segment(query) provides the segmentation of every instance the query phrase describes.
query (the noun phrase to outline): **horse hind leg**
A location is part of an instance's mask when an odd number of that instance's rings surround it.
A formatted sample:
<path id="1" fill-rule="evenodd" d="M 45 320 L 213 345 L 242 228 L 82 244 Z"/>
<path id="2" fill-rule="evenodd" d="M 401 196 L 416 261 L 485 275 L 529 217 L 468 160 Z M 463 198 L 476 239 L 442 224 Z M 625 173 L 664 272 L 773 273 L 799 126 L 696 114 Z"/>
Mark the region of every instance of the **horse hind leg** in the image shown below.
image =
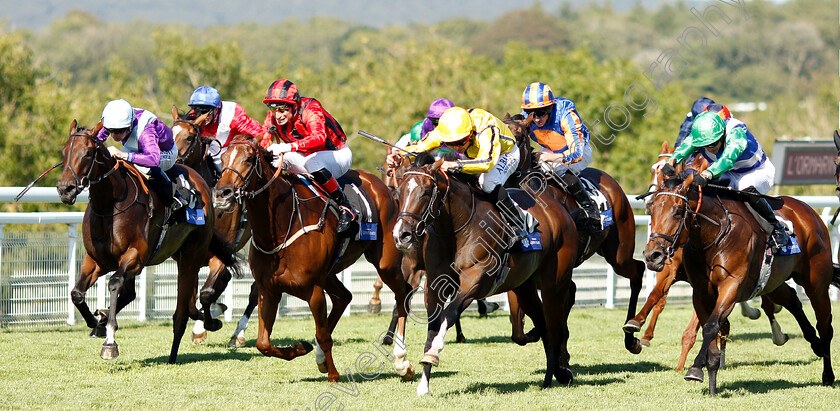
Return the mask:
<path id="1" fill-rule="evenodd" d="M 784 345 L 789 339 L 789 334 L 783 333 L 779 324 L 775 317 L 776 309 L 777 305 L 770 300 L 770 298 L 766 296 L 762 296 L 762 309 L 765 313 L 770 323 L 772 340 L 775 345 L 780 346 Z"/>
<path id="2" fill-rule="evenodd" d="M 267 356 L 280 358 L 289 361 L 295 358 L 306 354 L 313 350 L 313 346 L 309 343 L 305 341 L 299 341 L 295 342 L 289 347 L 276 347 L 272 345 L 270 339 L 273 327 L 277 316 L 277 310 L 283 293 L 279 293 L 275 296 L 268 296 L 261 292 L 258 301 L 258 313 L 259 317 L 256 347 L 263 355 Z"/>
<path id="3" fill-rule="evenodd" d="M 86 292 L 96 281 L 102 273 L 102 270 L 88 254 L 85 254 L 81 265 L 80 274 L 74 287 L 69 294 L 72 302 L 82 316 L 85 321 L 87 326 L 91 328 L 90 337 L 105 337 L 105 325 L 107 321 L 107 315 L 94 314 L 90 309 L 86 301 Z"/>
<path id="4" fill-rule="evenodd" d="M 125 270 L 121 267 L 111 277 L 108 284 L 108 288 L 110 295 L 111 307 L 109 308 L 105 339 L 100 354 L 101 358 L 107 360 L 116 359 L 119 355 L 119 350 L 115 338 L 115 334 L 118 327 L 116 316 L 117 316 L 120 300 L 120 292 L 123 288 L 125 281 Z"/>
<path id="5" fill-rule="evenodd" d="M 210 273 L 199 294 L 199 301 L 201 305 L 202 319 L 196 321 L 192 333 L 192 343 L 201 344 L 207 339 L 207 331 L 218 331 L 224 325 L 217 317 L 227 309 L 226 305 L 217 303 L 218 298 L 226 288 L 232 277 L 230 272 L 218 258 L 214 257 L 209 261 Z"/>
<path id="6" fill-rule="evenodd" d="M 329 382 L 337 382 L 340 376 L 334 364 L 332 353 L 333 342 L 331 334 L 332 331 L 326 310 L 326 299 L 324 289 L 315 285 L 309 300 L 309 305 L 315 322 L 316 330 L 316 342 L 317 346 L 316 357 L 316 361 L 321 372 L 327 371 Z M 323 353 L 323 364 L 318 357 L 320 353 Z"/>

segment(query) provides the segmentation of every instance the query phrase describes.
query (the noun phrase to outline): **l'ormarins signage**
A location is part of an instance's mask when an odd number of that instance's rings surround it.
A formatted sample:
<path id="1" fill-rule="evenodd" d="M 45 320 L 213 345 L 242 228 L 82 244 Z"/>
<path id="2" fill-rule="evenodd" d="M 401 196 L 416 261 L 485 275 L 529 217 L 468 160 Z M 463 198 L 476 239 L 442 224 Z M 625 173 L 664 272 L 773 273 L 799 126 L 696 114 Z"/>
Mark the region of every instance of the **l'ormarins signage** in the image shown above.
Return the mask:
<path id="1" fill-rule="evenodd" d="M 776 169 L 775 184 L 788 185 L 835 184 L 835 172 L 836 168 L 834 160 L 838 153 L 833 140 L 802 140 L 798 141 L 778 140 L 774 142 L 771 160 Z"/>

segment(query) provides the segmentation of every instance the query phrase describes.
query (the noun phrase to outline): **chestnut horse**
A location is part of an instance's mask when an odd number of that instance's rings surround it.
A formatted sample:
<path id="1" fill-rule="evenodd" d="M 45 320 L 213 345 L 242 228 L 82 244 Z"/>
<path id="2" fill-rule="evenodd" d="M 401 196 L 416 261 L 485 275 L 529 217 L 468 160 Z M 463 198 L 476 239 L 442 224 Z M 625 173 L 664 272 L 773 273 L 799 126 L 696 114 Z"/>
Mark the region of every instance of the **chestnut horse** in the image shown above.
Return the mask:
<path id="1" fill-rule="evenodd" d="M 570 277 L 577 252 L 577 234 L 574 223 L 566 210 L 549 195 L 538 192 L 529 210 L 540 222 L 541 250 L 524 252 L 510 249 L 508 228 L 495 205 L 482 193 L 440 171 L 441 160 L 434 162 L 430 154 L 419 154 L 414 166 L 404 172 L 399 182 L 400 214 L 392 235 L 400 248 L 419 252 L 425 264 L 427 280 L 426 292 L 428 321 L 423 374 L 417 389 L 418 396 L 428 394 L 431 367 L 439 364 L 439 355 L 444 346 L 445 334 L 473 300 L 512 290 L 517 294 L 521 306 L 533 321 L 543 340 L 547 365 L 542 387 L 550 387 L 553 377 L 561 384 L 569 384 L 574 379 L 569 365 L 567 318 L 574 301 L 575 286 Z M 542 291 L 542 305 L 537 294 L 538 282 Z"/>
<path id="2" fill-rule="evenodd" d="M 780 304 L 793 314 L 816 355 L 823 359 L 822 384 L 829 386 L 835 381 L 830 359 L 830 343 L 833 336 L 831 308 L 828 291 L 830 285 L 840 286 L 840 270 L 833 268 L 828 231 L 820 216 L 808 205 L 794 198 L 785 196 L 773 199 L 773 203 L 781 203 L 780 214 L 793 223 L 795 236 L 802 250 L 798 254 L 773 256 L 772 267 L 766 275 L 761 269 L 765 256 L 767 234 L 743 202 L 731 194 L 731 190 L 699 189 L 692 185 L 695 169 L 686 169 L 680 176 L 666 180 L 657 190 L 651 208 L 651 237 L 643 253 L 649 269 L 660 271 L 675 249 L 683 248 L 683 266 L 693 289 L 693 305 L 703 329 L 703 340 L 700 350 L 684 378 L 688 380 L 704 381 L 703 366 L 709 370 L 709 392 L 713 397 L 717 392 L 716 379 L 721 360 L 720 350 L 715 342 L 723 322 L 734 308 L 737 302 L 749 300 L 755 295 L 766 295 L 774 302 Z M 815 312 L 817 333 L 806 316 L 795 290 L 785 282 L 791 278 L 804 289 Z"/>
<path id="3" fill-rule="evenodd" d="M 638 332 L 650 314 L 650 321 L 641 340 L 643 346 L 649 346 L 652 339 L 657 319 L 666 304 L 666 297 L 672 285 L 677 281 L 689 281 L 682 267 L 682 248 L 674 251 L 673 255 L 666 263 L 663 269 L 657 273 L 656 283 L 643 306 L 637 315 L 625 325 L 625 332 Z M 779 346 L 784 345 L 789 339 L 788 335 L 783 333 L 774 315 L 783 308 L 772 303 L 766 296 L 762 296 L 762 306 L 771 325 L 772 342 Z M 696 341 L 696 336 L 700 325 L 696 313 L 692 313 L 692 317 L 682 336 L 682 350 L 676 368 L 677 372 L 682 370 L 690 350 Z M 675 149 L 665 140 L 661 147 L 658 162 L 651 167 L 652 180 L 647 193 L 654 193 L 662 183 L 661 167 L 669 160 Z M 739 302 L 741 314 L 746 317 L 753 319 L 758 319 L 762 312 L 749 306 L 747 302 Z M 721 351 L 723 356 L 725 344 L 728 337 L 728 324 L 721 327 Z M 708 164 L 702 156 L 697 156 L 692 164 L 693 168 L 706 167 Z M 653 196 L 646 194 L 636 197 L 645 199 L 646 211 L 650 213 L 650 206 Z M 679 171 L 683 167 L 679 165 Z"/>
<path id="4" fill-rule="evenodd" d="M 92 130 L 77 126 L 75 119 L 71 125 L 69 137 L 63 148 L 64 167 L 62 176 L 57 185 L 58 194 L 64 204 L 73 204 L 78 194 L 89 185 L 90 194 L 82 225 L 86 253 L 81 264 L 80 276 L 71 294 L 72 300 L 89 327 L 96 329 L 107 317 L 105 341 L 100 354 L 103 359 L 115 359 L 119 354 L 115 336 L 118 312 L 135 299 L 135 277 L 144 267 L 158 264 L 171 257 L 177 262 L 178 270 L 177 300 L 173 321 L 174 336 L 168 363 L 175 363 L 180 341 L 185 331 L 188 316 L 200 318 L 195 306 L 195 295 L 199 270 L 213 256 L 235 270 L 236 258 L 232 247 L 212 232 L 214 220 L 209 187 L 195 171 L 187 167 L 179 166 L 188 174 L 191 184 L 199 190 L 204 203 L 205 225 L 196 225 L 184 222 L 171 225 L 164 231 L 166 210 L 156 193 L 149 191 L 140 172 L 132 165 L 111 156 L 103 142 L 96 137 L 102 126 L 101 122 Z M 108 286 L 110 294 L 110 309 L 92 314 L 85 300 L 86 291 L 102 276 L 113 271 Z M 203 317 L 206 322 L 211 320 L 209 307 L 203 306 Z"/>
<path id="5" fill-rule="evenodd" d="M 390 236 L 397 209 L 387 188 L 381 180 L 368 172 L 351 170 L 345 175 L 367 192 L 379 213 L 378 241 L 355 241 L 336 234 L 337 218 L 324 196 L 314 194 L 300 177 L 283 175 L 271 165 L 274 155 L 259 146 L 254 136 L 240 135 L 234 137 L 222 159 L 224 166 L 221 177 L 214 190 L 214 203 L 220 210 L 228 210 L 237 202 L 243 202 L 248 211 L 252 229 L 249 263 L 259 291 L 259 328 L 256 346 L 265 355 L 290 360 L 308 353 L 314 348 L 305 341 L 296 342 L 290 347 L 279 348 L 272 345 L 270 338 L 282 294 L 287 293 L 308 302 L 315 322 L 317 343 L 316 360 L 320 371 L 328 373 L 329 381 L 336 382 L 340 378 L 332 357 L 332 331 L 353 297 L 335 274 L 351 265 L 363 254 L 394 293 L 400 318 L 394 346 L 395 366 L 399 375 L 408 381 L 414 377 L 413 365 L 406 360 L 405 323 L 408 308 L 406 302 L 410 288 L 401 271 L 401 255 Z M 328 316 L 325 293 L 330 296 L 333 306 Z"/>
<path id="6" fill-rule="evenodd" d="M 180 113 L 174 105 L 172 109 L 173 123 L 172 129 L 175 142 L 178 147 L 178 162 L 194 169 L 200 174 L 211 188 L 215 186 L 216 180 L 208 154 L 208 148 L 215 138 L 200 135 L 199 128 L 209 121 L 209 113 L 192 119 Z M 230 209 L 220 213 L 216 216 L 214 228 L 217 235 L 233 245 L 237 251 L 243 248 L 251 236 L 250 224 L 244 217 L 243 207 L 237 203 Z M 215 303 L 226 288 L 232 277 L 231 273 L 219 259 L 214 258 L 209 261 L 209 274 L 199 294 L 199 300 L 204 307 Z M 252 313 L 257 304 L 258 295 L 256 284 L 252 283 L 248 303 L 228 344 L 231 347 L 241 347 L 245 345 L 244 333 Z M 221 322 L 215 319 L 212 324 L 206 324 L 201 320 L 197 320 L 192 335 L 192 342 L 201 344 L 207 337 L 207 330 L 216 331 L 221 327 Z"/>
<path id="7" fill-rule="evenodd" d="M 633 258 L 635 245 L 636 227 L 634 215 L 627 196 L 617 182 L 605 172 L 592 168 L 586 168 L 579 175 L 595 184 L 608 200 L 612 208 L 614 223 L 595 236 L 582 228 L 578 233 L 578 253 L 575 263 L 576 267 L 596 253 L 604 257 L 618 275 L 629 279 L 631 289 L 626 320 L 630 320 L 634 317 L 645 271 L 644 263 Z M 519 186 L 531 184 L 549 193 L 573 215 L 579 207 L 575 199 L 560 186 L 552 171 L 547 177 L 539 168 L 532 168 L 533 164 L 528 134 L 529 127 L 533 120 L 532 115 L 525 119 L 520 115 L 512 117 L 508 114 L 503 119 L 519 142 L 521 153 Z M 522 334 L 522 315 L 517 311 L 515 296 L 509 295 L 511 315 L 519 318 L 512 318 L 514 341 L 520 344 L 534 341 L 534 334 Z M 625 348 L 636 355 L 642 351 L 642 344 L 634 335 L 625 328 L 624 339 Z"/>

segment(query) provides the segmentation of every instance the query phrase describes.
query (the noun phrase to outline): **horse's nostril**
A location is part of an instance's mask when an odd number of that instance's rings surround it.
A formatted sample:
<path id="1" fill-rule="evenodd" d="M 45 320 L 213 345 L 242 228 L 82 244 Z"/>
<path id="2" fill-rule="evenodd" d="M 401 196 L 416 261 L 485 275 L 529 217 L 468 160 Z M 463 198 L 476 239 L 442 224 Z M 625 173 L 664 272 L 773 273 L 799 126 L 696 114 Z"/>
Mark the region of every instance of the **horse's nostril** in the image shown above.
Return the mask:
<path id="1" fill-rule="evenodd" d="M 400 234 L 399 238 L 402 243 L 406 243 L 410 242 L 412 236 L 411 233 L 407 232 L 404 232 Z"/>

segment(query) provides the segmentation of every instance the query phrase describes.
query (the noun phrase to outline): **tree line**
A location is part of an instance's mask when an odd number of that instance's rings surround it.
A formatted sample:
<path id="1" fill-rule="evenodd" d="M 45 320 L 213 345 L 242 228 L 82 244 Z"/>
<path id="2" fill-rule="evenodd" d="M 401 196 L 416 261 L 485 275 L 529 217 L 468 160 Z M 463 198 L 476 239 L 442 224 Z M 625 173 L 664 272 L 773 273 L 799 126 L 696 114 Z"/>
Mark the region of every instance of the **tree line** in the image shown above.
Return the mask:
<path id="1" fill-rule="evenodd" d="M 355 135 L 361 128 L 393 142 L 424 116 L 430 101 L 443 96 L 462 106 L 483 108 L 499 116 L 518 112 L 522 90 L 533 80 L 550 84 L 557 95 L 572 99 L 592 131 L 597 154 L 593 165 L 612 174 L 629 194 L 642 191 L 647 185 L 649 169 L 663 140 L 673 141 L 692 100 L 703 94 L 722 102 L 766 101 L 769 108 L 764 112 L 734 113 L 745 120 L 769 152 L 774 138 L 808 136 L 828 138 L 835 125 L 837 77 L 836 3 L 828 0 L 797 0 L 779 4 L 759 0 L 746 3 L 747 16 L 721 2 L 694 6 L 680 2 L 649 10 L 638 7 L 618 14 L 608 6 L 564 7 L 550 12 L 537 6 L 511 12 L 492 22 L 452 19 L 431 25 L 413 24 L 373 28 L 337 19 L 317 18 L 271 25 L 242 24 L 201 28 L 136 20 L 126 23 L 108 23 L 84 11 L 73 11 L 38 32 L 0 29 L 0 146 L 3 150 L 0 185 L 24 185 L 59 160 L 71 120 L 94 126 L 106 101 L 123 97 L 135 106 L 151 110 L 171 124 L 169 113 L 173 103 L 184 109 L 191 91 L 200 84 L 218 87 L 223 99 L 237 101 L 260 122 L 267 112 L 261 102 L 267 86 L 279 77 L 296 81 L 303 96 L 317 97 L 347 131 L 354 154 L 354 167 L 374 171 L 382 162 L 386 148 Z M 694 61 L 687 52 L 678 75 L 675 54 L 664 65 L 662 55 L 679 48 L 688 27 L 702 27 L 692 9 L 701 13 L 716 5 L 731 19 L 712 20 L 720 35 L 706 35 L 705 46 Z M 45 205 L 5 206 L 9 209 L 46 209 Z M 56 183 L 58 172 L 41 180 L 44 187 Z M 650 70 L 655 62 L 671 72 Z M 807 188 L 785 188 L 799 195 Z"/>

